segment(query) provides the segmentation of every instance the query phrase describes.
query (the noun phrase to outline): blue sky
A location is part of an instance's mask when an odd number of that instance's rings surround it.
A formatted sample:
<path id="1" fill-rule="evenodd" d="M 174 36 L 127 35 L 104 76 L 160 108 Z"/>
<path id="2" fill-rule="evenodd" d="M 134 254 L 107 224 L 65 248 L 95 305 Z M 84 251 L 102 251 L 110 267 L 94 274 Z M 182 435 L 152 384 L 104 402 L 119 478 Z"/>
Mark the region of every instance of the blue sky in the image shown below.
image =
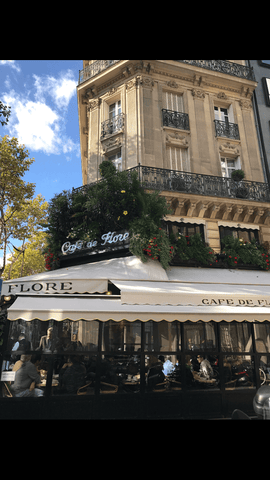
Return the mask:
<path id="1" fill-rule="evenodd" d="M 78 112 L 76 87 L 78 83 L 79 72 L 83 67 L 83 60 L 0 60 L 0 101 L 12 107 L 8 125 L 2 127 L 0 123 L 0 137 L 7 135 L 17 137 L 20 144 L 24 144 L 29 152 L 29 157 L 36 159 L 24 177 L 24 181 L 36 183 L 35 196 L 41 193 L 47 202 L 56 194 L 61 193 L 64 189 L 68 190 L 74 187 L 79 187 L 82 183 Z M 19 246 L 20 242 L 14 241 L 15 246 Z M 2 259 L 2 253 L 0 249 L 0 264 Z"/>
<path id="2" fill-rule="evenodd" d="M 83 68 L 83 60 L 0 60 L 0 101 L 11 106 L 11 114 L 8 125 L 0 128 L 0 136 L 8 135 L 17 137 L 20 144 L 24 144 L 28 150 L 30 158 L 35 158 L 35 162 L 31 166 L 23 179 L 36 184 L 35 196 L 40 192 L 48 202 L 55 194 L 67 189 L 80 186 L 82 181 L 78 113 L 76 87 L 78 82 L 79 70 Z"/>

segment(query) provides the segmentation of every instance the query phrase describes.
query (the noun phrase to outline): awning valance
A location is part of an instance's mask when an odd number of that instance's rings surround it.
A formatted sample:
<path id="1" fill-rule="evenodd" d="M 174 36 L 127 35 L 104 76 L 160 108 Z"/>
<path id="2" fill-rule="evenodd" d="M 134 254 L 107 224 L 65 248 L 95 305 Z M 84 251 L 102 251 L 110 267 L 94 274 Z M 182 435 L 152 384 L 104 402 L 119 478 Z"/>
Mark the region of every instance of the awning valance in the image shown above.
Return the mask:
<path id="1" fill-rule="evenodd" d="M 214 305 L 265 306 L 270 305 L 270 293 L 269 286 L 255 285 L 241 285 L 217 283 L 173 282 L 125 281 L 115 280 L 114 283 L 121 291 L 121 304 L 131 304 L 174 305 Z"/>
<path id="2" fill-rule="evenodd" d="M 30 321 L 36 319 L 44 321 L 51 320 L 62 321 L 68 319 L 74 321 L 82 320 L 91 321 L 95 320 L 104 321 L 112 320 L 117 321 L 126 320 L 131 322 L 138 320 L 145 322 L 153 320 L 158 322 L 164 320 L 170 322 L 178 320 L 182 322 L 189 321 L 196 322 L 200 320 L 207 322 L 212 321 L 218 322 L 223 321 L 229 322 L 234 321 L 242 322 L 243 321 L 270 321 L 270 307 L 264 306 L 236 306 L 210 305 L 190 306 L 178 305 L 180 306 L 164 305 L 123 305 L 119 297 L 114 298 L 99 296 L 73 296 L 57 295 L 53 296 L 43 295 L 37 296 L 19 296 L 14 303 L 8 310 L 8 319 L 12 321 L 19 319 Z"/>

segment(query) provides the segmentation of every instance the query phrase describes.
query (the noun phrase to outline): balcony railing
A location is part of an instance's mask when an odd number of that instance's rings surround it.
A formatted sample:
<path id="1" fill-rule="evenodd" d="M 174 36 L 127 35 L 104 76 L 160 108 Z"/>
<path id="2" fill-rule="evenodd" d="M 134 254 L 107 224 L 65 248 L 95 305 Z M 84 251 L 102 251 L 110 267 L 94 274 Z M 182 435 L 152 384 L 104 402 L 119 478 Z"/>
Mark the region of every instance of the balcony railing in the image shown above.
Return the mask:
<path id="1" fill-rule="evenodd" d="M 270 202 L 270 185 L 267 183 L 248 181 L 235 182 L 232 178 L 184 172 L 166 169 L 139 165 L 126 171 L 129 172 L 138 171 L 139 179 L 144 188 L 155 190 L 164 191 L 164 190 L 197 195 L 230 198 L 237 198 L 261 202 Z M 79 190 L 84 191 L 103 180 L 98 181 L 72 190 L 75 192 Z"/>
<path id="2" fill-rule="evenodd" d="M 214 120 L 215 124 L 216 136 L 229 138 L 236 139 L 240 139 L 239 133 L 238 126 L 237 124 L 231 123 L 224 121 Z"/>
<path id="3" fill-rule="evenodd" d="M 234 76 L 235 76 L 249 80 L 256 81 L 254 72 L 252 67 L 244 66 L 236 63 L 223 60 L 175 60 L 177 61 L 186 63 L 194 66 L 203 68 Z"/>
<path id="4" fill-rule="evenodd" d="M 162 109 L 163 125 L 164 126 L 171 127 L 179 129 L 188 130 L 190 129 L 189 124 L 189 118 L 188 114 L 170 110 L 166 109 Z"/>
<path id="5" fill-rule="evenodd" d="M 176 60 L 174 61 L 183 62 L 195 66 L 207 69 L 216 71 L 230 75 L 235 76 L 249 80 L 256 81 L 254 72 L 252 67 L 248 67 L 224 60 Z M 91 78 L 112 65 L 113 65 L 121 60 L 98 60 L 84 69 L 79 71 L 79 84 Z"/>
<path id="6" fill-rule="evenodd" d="M 79 71 L 79 84 L 89 79 L 111 66 L 120 61 L 121 60 L 98 60 L 93 63 L 82 70 Z"/>
<path id="7" fill-rule="evenodd" d="M 125 116 L 123 113 L 120 114 L 110 119 L 103 122 L 102 121 L 101 130 L 101 139 L 102 139 L 109 135 L 116 133 L 120 131 L 124 128 Z"/>
<path id="8" fill-rule="evenodd" d="M 163 191 L 163 190 L 194 194 L 205 196 L 210 196 L 230 198 L 239 198 L 247 200 L 251 200 L 261 202 L 270 202 L 270 187 L 268 183 L 245 181 L 237 182 L 230 178 L 208 175 L 199 174 L 159 168 L 143 166 L 140 165 L 131 169 L 138 171 L 139 178 L 144 187 L 150 189 Z"/>

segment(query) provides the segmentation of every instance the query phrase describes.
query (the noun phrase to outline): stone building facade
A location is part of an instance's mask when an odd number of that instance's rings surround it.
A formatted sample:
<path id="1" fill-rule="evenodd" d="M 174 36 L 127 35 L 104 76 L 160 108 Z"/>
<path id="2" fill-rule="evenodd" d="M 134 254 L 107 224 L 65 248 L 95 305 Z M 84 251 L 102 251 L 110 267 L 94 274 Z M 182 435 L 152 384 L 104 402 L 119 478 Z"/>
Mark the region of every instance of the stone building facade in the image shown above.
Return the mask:
<path id="1" fill-rule="evenodd" d="M 233 230 L 234 234 L 249 239 L 255 232 L 260 242 L 270 241 L 270 230 L 269 226 L 270 204 L 269 187 L 265 178 L 261 160 L 251 99 L 257 83 L 252 69 L 246 66 L 246 60 L 84 60 L 77 88 L 80 132 L 83 184 L 99 181 L 99 165 L 105 158 L 113 161 L 118 169 L 125 170 L 137 167 L 146 186 L 159 189 L 161 195 L 165 195 L 175 214 L 169 219 L 189 229 L 193 225 L 202 225 L 205 239 L 215 252 L 220 252 L 220 227 Z M 231 180 L 232 170 L 243 169 L 246 179 L 238 185 Z"/>

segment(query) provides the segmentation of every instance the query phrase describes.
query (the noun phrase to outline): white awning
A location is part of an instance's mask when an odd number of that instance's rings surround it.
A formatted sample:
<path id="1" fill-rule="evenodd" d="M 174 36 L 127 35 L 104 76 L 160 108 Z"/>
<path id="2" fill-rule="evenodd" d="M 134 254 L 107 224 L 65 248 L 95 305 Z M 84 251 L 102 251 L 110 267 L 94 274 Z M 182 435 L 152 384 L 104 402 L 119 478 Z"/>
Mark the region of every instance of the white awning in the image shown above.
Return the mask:
<path id="1" fill-rule="evenodd" d="M 141 305 L 145 304 L 160 305 L 214 305 L 265 306 L 270 305 L 270 291 L 269 286 L 255 285 L 246 285 L 202 283 L 168 282 L 128 281 L 115 280 L 114 283 L 121 291 L 121 304 L 136 304 Z"/>
<path id="2" fill-rule="evenodd" d="M 108 289 L 108 280 L 120 279 L 127 280 L 155 280 L 164 281 L 168 280 L 166 273 L 159 262 L 152 262 L 142 263 L 140 259 L 134 256 L 111 259 L 55 270 L 3 282 L 2 289 L 2 295 L 17 294 L 46 294 L 67 293 L 71 294 L 78 293 L 105 293 Z"/>
<path id="3" fill-rule="evenodd" d="M 270 307 L 262 306 L 258 307 L 211 305 L 190 306 L 152 305 L 123 305 L 119 297 L 114 298 L 102 296 L 89 296 L 57 295 L 53 296 L 43 295 L 37 296 L 19 296 L 14 303 L 8 310 L 8 319 L 12 321 L 19 319 L 30 321 L 36 319 L 44 321 L 52 319 L 58 321 L 62 321 L 68 319 L 73 321 L 84 320 L 89 321 L 96 320 L 105 321 L 112 320 L 117 321 L 126 320 L 132 322 L 138 320 L 145 322 L 153 320 L 158 322 L 164 320 L 170 322 L 177 320 L 183 322 L 188 321 L 197 322 L 200 320 L 207 322 L 212 321 L 220 322 L 225 321 L 229 322 L 234 321 L 242 322 L 243 321 L 270 321 Z"/>

